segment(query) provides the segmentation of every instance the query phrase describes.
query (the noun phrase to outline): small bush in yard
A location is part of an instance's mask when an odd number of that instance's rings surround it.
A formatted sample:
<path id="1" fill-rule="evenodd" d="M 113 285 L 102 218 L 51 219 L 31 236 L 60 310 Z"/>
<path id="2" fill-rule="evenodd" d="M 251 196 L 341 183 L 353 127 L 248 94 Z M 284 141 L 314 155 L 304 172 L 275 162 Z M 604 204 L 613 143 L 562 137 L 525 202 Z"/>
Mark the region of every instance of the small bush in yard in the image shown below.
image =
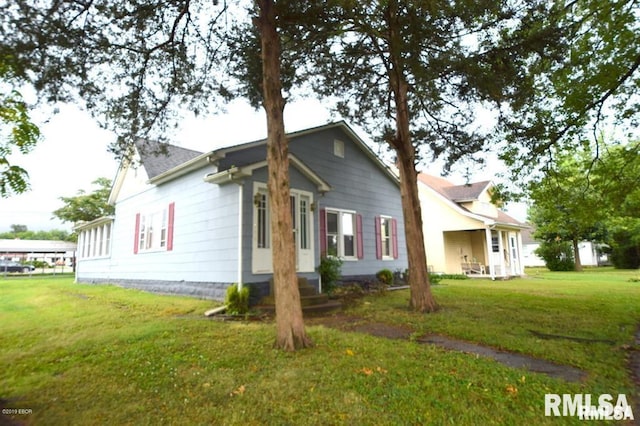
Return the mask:
<path id="1" fill-rule="evenodd" d="M 227 312 L 232 315 L 242 315 L 248 313 L 249 309 L 249 289 L 247 286 L 243 286 L 241 290 L 238 290 L 238 285 L 234 283 L 227 288 L 226 299 Z"/>
<path id="2" fill-rule="evenodd" d="M 317 271 L 320 275 L 322 284 L 322 291 L 325 293 L 331 293 L 336 287 L 337 283 L 341 277 L 341 267 L 343 262 L 339 258 L 331 256 L 322 256 L 320 264 L 317 269 Z"/>
<path id="3" fill-rule="evenodd" d="M 571 271 L 575 270 L 575 263 L 572 243 L 567 241 L 545 241 L 533 252 L 543 259 L 548 269 L 552 271 Z"/>
<path id="4" fill-rule="evenodd" d="M 388 269 L 382 269 L 376 273 L 376 278 L 382 283 L 388 286 L 390 286 L 393 284 L 394 280 L 393 272 Z"/>

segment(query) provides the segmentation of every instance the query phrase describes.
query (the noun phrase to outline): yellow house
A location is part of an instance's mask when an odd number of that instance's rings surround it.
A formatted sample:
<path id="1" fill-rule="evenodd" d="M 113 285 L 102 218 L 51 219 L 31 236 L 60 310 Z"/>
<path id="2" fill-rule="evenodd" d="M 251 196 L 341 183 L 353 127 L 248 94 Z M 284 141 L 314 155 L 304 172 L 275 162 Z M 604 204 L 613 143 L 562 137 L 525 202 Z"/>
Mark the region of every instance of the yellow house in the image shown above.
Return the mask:
<path id="1" fill-rule="evenodd" d="M 421 173 L 417 177 L 422 210 L 423 227 L 428 266 L 430 271 L 435 273 L 458 274 L 496 278 L 503 278 L 524 275 L 524 270 L 521 230 L 529 227 L 499 209 L 491 200 L 493 185 L 490 181 L 479 182 L 462 185 L 456 185 L 443 178 Z"/>

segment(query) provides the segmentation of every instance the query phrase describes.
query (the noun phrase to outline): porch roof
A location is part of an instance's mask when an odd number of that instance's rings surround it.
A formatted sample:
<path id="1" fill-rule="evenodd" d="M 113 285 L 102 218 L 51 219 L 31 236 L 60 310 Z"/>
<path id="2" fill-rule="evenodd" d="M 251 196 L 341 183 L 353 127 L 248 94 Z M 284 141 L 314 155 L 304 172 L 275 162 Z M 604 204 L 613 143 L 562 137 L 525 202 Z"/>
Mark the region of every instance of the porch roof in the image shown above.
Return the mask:
<path id="1" fill-rule="evenodd" d="M 215 173 L 208 174 L 203 178 L 207 183 L 222 184 L 232 182 L 236 182 L 250 176 L 256 170 L 267 166 L 267 160 L 263 160 L 240 167 L 235 166 L 231 168 Z M 289 158 L 290 166 L 294 167 L 299 171 L 317 187 L 319 192 L 325 193 L 331 190 L 331 186 L 319 175 L 293 154 L 289 153 Z"/>

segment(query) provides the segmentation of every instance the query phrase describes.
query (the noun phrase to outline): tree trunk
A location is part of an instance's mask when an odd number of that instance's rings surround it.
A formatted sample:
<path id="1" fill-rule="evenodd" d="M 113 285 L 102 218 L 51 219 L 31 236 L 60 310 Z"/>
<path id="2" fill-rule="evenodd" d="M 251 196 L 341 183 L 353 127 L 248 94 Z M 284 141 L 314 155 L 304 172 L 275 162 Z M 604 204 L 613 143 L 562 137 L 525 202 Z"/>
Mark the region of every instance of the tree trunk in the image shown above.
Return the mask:
<path id="1" fill-rule="evenodd" d="M 263 85 L 264 107 L 267 119 L 267 148 L 268 182 L 272 238 L 273 274 L 277 334 L 274 347 L 290 351 L 312 346 L 311 340 L 307 337 L 304 325 L 295 265 L 295 252 L 290 201 L 288 142 L 285 134 L 283 113 L 285 103 L 281 92 L 280 58 L 281 48 L 276 26 L 276 16 L 273 0 L 258 0 L 260 15 L 257 22 L 261 39 L 261 53 L 263 72 Z"/>
<path id="2" fill-rule="evenodd" d="M 583 270 L 580 257 L 579 246 L 579 241 L 575 239 L 573 240 L 572 240 L 574 252 L 575 267 L 575 271 L 581 272 Z"/>
<path id="3" fill-rule="evenodd" d="M 405 236 L 407 248 L 410 295 L 410 308 L 419 312 L 431 312 L 436 311 L 438 307 L 431 291 L 427 265 L 426 253 L 424 240 L 421 208 L 418 191 L 417 174 L 415 167 L 415 150 L 412 143 L 409 128 L 408 114 L 400 112 L 399 108 L 396 119 L 397 124 L 395 145 L 398 158 L 398 166 L 400 174 L 401 195 L 405 229 Z"/>
<path id="4" fill-rule="evenodd" d="M 389 78 L 396 108 L 396 136 L 390 143 L 395 148 L 400 176 L 401 195 L 405 229 L 405 235 L 407 250 L 410 293 L 410 309 L 419 312 L 435 312 L 438 307 L 431 290 L 427 266 L 426 252 L 423 232 L 421 208 L 417 183 L 417 172 L 415 168 L 415 149 L 412 142 L 410 131 L 410 116 L 408 100 L 408 84 L 404 76 L 401 57 L 395 53 L 401 50 L 394 47 L 403 43 L 399 39 L 400 35 L 397 29 L 398 23 L 396 19 L 398 4 L 394 1 L 390 1 L 388 7 L 388 23 L 390 31 L 390 59 Z"/>

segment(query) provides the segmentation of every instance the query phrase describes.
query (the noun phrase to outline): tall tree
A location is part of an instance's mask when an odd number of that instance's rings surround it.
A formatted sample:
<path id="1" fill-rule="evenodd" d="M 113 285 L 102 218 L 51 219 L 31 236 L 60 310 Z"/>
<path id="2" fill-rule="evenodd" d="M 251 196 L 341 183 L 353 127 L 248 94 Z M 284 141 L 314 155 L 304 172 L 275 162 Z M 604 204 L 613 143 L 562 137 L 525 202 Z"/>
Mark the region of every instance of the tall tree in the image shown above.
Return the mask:
<path id="1" fill-rule="evenodd" d="M 30 118 L 28 108 L 21 94 L 16 88 L 17 83 L 14 71 L 6 57 L 0 53 L 0 198 L 4 198 L 14 194 L 21 194 L 29 189 L 28 172 L 23 168 L 10 162 L 10 157 L 14 149 L 23 154 L 29 153 L 35 146 L 40 138 L 40 131 Z"/>
<path id="2" fill-rule="evenodd" d="M 568 154 L 560 154 L 553 165 L 547 168 L 543 177 L 530 183 L 529 188 L 529 197 L 532 203 L 529 213 L 529 221 L 535 225 L 534 238 L 551 243 L 562 241 L 572 242 L 576 271 L 582 271 L 579 247 L 579 243 L 583 241 L 602 241 L 604 237 L 604 223 L 607 213 L 599 189 L 594 185 L 593 178 L 590 172 L 593 164 L 591 151 L 588 149 Z"/>
<path id="3" fill-rule="evenodd" d="M 108 216 L 114 214 L 115 210 L 114 206 L 110 205 L 108 201 L 112 183 L 110 179 L 101 177 L 91 183 L 98 188 L 88 194 L 83 190 L 78 191 L 77 196 L 67 197 L 59 197 L 64 204 L 64 206 L 54 211 L 53 215 L 64 222 L 77 223 L 85 221 L 88 222 L 104 216 Z"/>
<path id="4" fill-rule="evenodd" d="M 305 333 L 295 262 L 295 251 L 292 231 L 293 227 L 290 202 L 288 143 L 285 132 L 284 115 L 285 102 L 282 92 L 281 69 L 281 48 L 277 22 L 278 14 L 274 0 L 257 0 L 259 15 L 254 19 L 260 38 L 261 46 L 263 107 L 266 113 L 268 133 L 267 142 L 268 188 L 271 211 L 272 247 L 277 335 L 275 347 L 290 351 L 311 346 L 311 341 Z"/>
<path id="5" fill-rule="evenodd" d="M 594 143 L 598 143 L 598 137 L 607 126 L 616 125 L 618 129 L 632 132 L 637 129 L 640 109 L 640 103 L 637 94 L 640 83 L 640 17 L 636 0 L 605 1 L 599 0 L 566 1 L 558 3 L 552 18 L 558 27 L 563 39 L 565 48 L 563 53 L 533 64 L 531 70 L 538 75 L 531 87 L 531 96 L 528 102 L 513 104 L 509 110 L 504 110 L 503 123 L 506 139 L 500 150 L 500 156 L 514 172 L 512 179 L 518 180 L 530 174 L 544 164 L 551 147 L 555 146 L 565 150 L 572 150 L 588 137 Z M 540 23 L 545 21 L 541 16 Z"/>
<path id="6" fill-rule="evenodd" d="M 340 16 L 341 30 L 314 59 L 320 72 L 315 87 L 323 95 L 339 97 L 338 111 L 377 134 L 396 154 L 400 177 L 408 256 L 411 293 L 410 307 L 421 312 L 433 311 L 438 307 L 430 290 L 422 225 L 422 214 L 418 194 L 416 165 L 425 159 L 427 147 L 433 157 L 444 156 L 449 166 L 459 159 L 482 150 L 491 136 L 478 125 L 476 111 L 484 105 L 522 102 L 533 79 L 526 70 L 536 62 L 551 57 L 553 52 L 547 47 L 560 45 L 554 26 L 539 24 L 539 17 L 552 14 L 548 2 L 538 1 L 509 3 L 460 1 L 416 2 L 397 0 L 365 2 L 344 1 L 339 2 L 335 13 Z"/>
<path id="7" fill-rule="evenodd" d="M 230 95 L 219 84 L 224 73 L 221 55 L 227 36 L 227 18 L 243 11 L 236 9 L 228 14 L 227 5 L 204 0 L 176 0 L 161 4 L 151 0 L 38 2 L 34 1 L 0 3 L 0 55 L 10 52 L 19 53 L 11 59 L 18 76 L 31 83 L 39 93 L 50 101 L 82 100 L 94 115 L 103 119 L 103 124 L 115 131 L 119 138 L 112 149 L 120 157 L 129 155 L 134 141 L 141 138 L 165 141 L 185 109 L 198 114 L 213 111 L 218 95 Z M 277 26 L 278 12 L 274 0 L 256 0 L 254 4 L 258 14 L 254 24 L 260 37 L 263 105 L 267 115 L 269 180 L 274 237 L 274 277 L 276 284 L 277 333 L 276 346 L 288 350 L 294 350 L 311 344 L 304 330 L 295 270 L 293 263 L 288 178 L 288 158 L 282 113 L 284 106 L 280 78 L 280 43 Z"/>
<path id="8" fill-rule="evenodd" d="M 603 147 L 599 160 L 595 164 L 593 172 L 593 181 L 602 199 L 602 207 L 607 212 L 605 223 L 607 231 L 607 243 L 613 248 L 612 259 L 615 267 L 634 268 L 640 267 L 640 140 L 624 144 L 614 144 Z"/>

